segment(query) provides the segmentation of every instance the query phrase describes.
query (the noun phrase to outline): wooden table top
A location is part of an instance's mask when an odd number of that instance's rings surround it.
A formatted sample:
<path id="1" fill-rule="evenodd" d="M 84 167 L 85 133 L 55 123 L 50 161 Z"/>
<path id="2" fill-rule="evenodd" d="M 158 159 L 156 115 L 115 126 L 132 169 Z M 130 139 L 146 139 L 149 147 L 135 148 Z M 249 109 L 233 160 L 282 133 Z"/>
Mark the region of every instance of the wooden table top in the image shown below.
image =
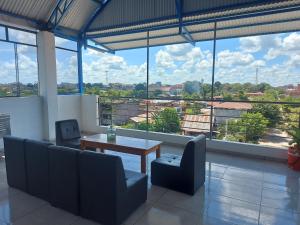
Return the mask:
<path id="1" fill-rule="evenodd" d="M 134 138 L 130 137 L 122 136 L 117 135 L 115 141 L 107 141 L 107 135 L 105 134 L 97 134 L 95 135 L 87 136 L 80 139 L 83 141 L 99 143 L 102 143 L 108 145 L 116 146 L 120 146 L 130 148 L 146 150 L 151 149 L 154 147 L 159 145 L 163 143 L 159 141 L 150 140 L 146 139 Z"/>

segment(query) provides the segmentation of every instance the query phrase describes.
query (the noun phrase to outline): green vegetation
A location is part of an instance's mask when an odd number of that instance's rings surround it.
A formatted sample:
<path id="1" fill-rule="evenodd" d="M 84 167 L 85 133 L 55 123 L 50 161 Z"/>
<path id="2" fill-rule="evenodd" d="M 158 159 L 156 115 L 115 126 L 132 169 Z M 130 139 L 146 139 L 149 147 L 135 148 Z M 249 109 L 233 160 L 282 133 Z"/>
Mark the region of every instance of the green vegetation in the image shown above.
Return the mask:
<path id="1" fill-rule="evenodd" d="M 240 119 L 232 119 L 228 120 L 227 124 L 221 125 L 219 129 L 219 133 L 217 137 L 219 139 L 226 139 L 232 141 L 244 142 L 251 143 L 258 143 L 259 138 L 262 137 L 266 130 L 269 122 L 261 113 L 243 113 Z"/>
<path id="2" fill-rule="evenodd" d="M 268 118 L 268 125 L 271 127 L 276 127 L 276 126 L 282 119 L 282 117 L 280 107 L 279 105 L 270 104 L 266 104 L 256 103 L 252 105 L 253 107 L 251 111 L 254 113 L 261 113 L 267 120 Z"/>
<path id="3" fill-rule="evenodd" d="M 159 112 L 157 112 L 153 113 L 152 118 L 153 122 L 150 122 L 148 125 L 146 121 L 138 123 L 139 124 L 129 123 L 127 124 L 122 126 L 123 128 L 134 129 L 143 130 L 147 130 L 157 132 L 172 133 L 176 133 L 180 131 L 180 119 L 175 109 L 173 108 L 165 108 L 165 109 Z"/>

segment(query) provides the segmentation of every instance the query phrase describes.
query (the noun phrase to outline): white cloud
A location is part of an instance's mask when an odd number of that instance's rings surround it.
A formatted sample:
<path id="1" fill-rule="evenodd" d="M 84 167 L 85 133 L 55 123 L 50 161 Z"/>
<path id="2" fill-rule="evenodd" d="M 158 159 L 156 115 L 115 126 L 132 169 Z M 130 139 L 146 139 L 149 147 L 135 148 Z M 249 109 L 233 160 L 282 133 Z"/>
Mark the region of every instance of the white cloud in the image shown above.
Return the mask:
<path id="1" fill-rule="evenodd" d="M 242 66 L 248 65 L 251 63 L 255 60 L 253 56 L 254 55 L 248 54 L 250 53 L 245 53 L 237 51 L 224 50 L 224 51 L 219 52 L 217 55 L 217 66 L 221 68 L 224 68 Z"/>
<path id="2" fill-rule="evenodd" d="M 256 52 L 260 50 L 261 50 L 261 37 L 259 36 L 255 36 L 253 37 L 248 37 L 240 38 L 240 48 L 242 51 L 249 52 Z"/>

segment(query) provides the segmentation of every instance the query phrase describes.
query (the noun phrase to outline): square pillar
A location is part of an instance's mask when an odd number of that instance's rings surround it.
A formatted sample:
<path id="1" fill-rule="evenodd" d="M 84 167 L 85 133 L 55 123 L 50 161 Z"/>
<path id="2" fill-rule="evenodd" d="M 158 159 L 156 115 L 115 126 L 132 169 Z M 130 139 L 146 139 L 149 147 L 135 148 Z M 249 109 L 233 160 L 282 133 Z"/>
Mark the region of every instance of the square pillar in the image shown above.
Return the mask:
<path id="1" fill-rule="evenodd" d="M 54 34 L 46 31 L 41 31 L 37 33 L 38 56 L 39 80 L 39 86 L 40 96 L 42 97 L 43 117 L 43 138 L 46 140 L 51 141 L 55 140 L 55 122 L 57 119 L 58 113 L 57 90 L 57 80 L 56 63 L 55 42 L 55 38 Z"/>

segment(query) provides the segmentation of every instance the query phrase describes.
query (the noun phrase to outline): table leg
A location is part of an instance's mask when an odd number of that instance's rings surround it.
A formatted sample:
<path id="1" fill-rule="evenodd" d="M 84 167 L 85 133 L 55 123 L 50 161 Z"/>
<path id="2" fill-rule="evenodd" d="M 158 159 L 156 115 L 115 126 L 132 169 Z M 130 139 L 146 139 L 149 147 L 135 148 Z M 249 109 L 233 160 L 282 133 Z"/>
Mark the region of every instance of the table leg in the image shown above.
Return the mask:
<path id="1" fill-rule="evenodd" d="M 160 158 L 161 156 L 161 152 L 160 147 L 159 145 L 156 151 L 156 158 Z"/>
<path id="2" fill-rule="evenodd" d="M 101 153 L 105 153 L 105 149 L 102 148 L 100 149 Z"/>
<path id="3" fill-rule="evenodd" d="M 146 157 L 147 156 L 143 155 L 141 157 L 141 172 L 145 174 L 146 174 Z"/>

